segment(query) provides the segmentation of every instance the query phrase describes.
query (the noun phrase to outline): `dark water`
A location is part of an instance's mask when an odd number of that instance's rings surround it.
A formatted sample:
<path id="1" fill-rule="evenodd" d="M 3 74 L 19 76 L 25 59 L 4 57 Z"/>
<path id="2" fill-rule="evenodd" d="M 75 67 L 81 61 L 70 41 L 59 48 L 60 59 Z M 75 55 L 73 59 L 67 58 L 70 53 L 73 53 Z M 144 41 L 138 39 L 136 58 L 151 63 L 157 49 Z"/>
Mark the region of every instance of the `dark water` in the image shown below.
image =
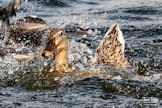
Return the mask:
<path id="1" fill-rule="evenodd" d="M 125 108 L 160 108 L 162 105 L 162 63 L 162 1 L 158 0 L 91 0 L 24 0 L 20 10 L 17 15 L 13 20 L 20 18 L 27 15 L 32 15 L 40 17 L 46 20 L 51 27 L 64 28 L 69 27 L 73 28 L 84 29 L 94 33 L 93 35 L 75 36 L 77 35 L 68 35 L 70 42 L 71 49 L 70 62 L 77 70 L 78 74 L 82 74 L 90 72 L 92 70 L 97 73 L 102 73 L 102 76 L 89 76 L 81 78 L 80 77 L 76 78 L 67 77 L 60 79 L 60 84 L 52 77 L 42 77 L 39 73 L 39 62 L 28 64 L 18 64 L 16 61 L 9 57 L 5 58 L 5 60 L 0 62 L 1 67 L 0 76 L 0 107 L 45 107 L 53 108 L 72 107 L 76 108 L 83 107 L 91 107 L 98 108 L 96 107 Z M 107 66 L 94 66 L 91 62 L 91 58 L 93 57 L 93 53 L 109 27 L 114 23 L 118 23 L 123 32 L 126 43 L 125 57 L 131 62 L 132 67 L 128 69 L 112 69 Z M 0 0 L 0 4 L 4 5 L 8 3 L 8 1 Z M 145 76 L 139 78 L 134 75 L 137 73 Z"/>

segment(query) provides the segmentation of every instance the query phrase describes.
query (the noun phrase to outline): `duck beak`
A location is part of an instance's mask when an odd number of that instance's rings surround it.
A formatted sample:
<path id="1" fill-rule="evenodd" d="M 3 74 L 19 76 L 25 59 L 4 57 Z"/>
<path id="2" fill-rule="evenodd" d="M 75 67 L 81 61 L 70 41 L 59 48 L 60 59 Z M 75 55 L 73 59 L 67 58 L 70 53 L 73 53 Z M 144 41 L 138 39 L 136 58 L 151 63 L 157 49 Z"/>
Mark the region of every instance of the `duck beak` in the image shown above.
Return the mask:
<path id="1" fill-rule="evenodd" d="M 52 56 L 53 54 L 53 52 L 51 51 L 44 50 L 41 54 L 42 57 Z"/>

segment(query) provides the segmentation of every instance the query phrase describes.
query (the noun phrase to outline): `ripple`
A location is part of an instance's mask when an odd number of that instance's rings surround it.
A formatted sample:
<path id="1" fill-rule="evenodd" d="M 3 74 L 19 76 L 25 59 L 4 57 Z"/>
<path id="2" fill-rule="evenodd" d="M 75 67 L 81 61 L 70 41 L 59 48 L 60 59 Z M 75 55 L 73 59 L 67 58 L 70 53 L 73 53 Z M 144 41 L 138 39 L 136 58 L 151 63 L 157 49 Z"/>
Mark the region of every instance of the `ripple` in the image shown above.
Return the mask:
<path id="1" fill-rule="evenodd" d="M 110 17 L 111 20 L 115 20 L 120 19 L 130 21 L 151 21 L 152 19 L 147 17 L 141 16 L 136 16 L 124 15 L 126 16 L 122 15 L 115 15 Z"/>
<path id="2" fill-rule="evenodd" d="M 99 3 L 97 2 L 92 2 L 82 1 L 80 2 L 85 4 L 92 5 L 99 5 Z"/>
<path id="3" fill-rule="evenodd" d="M 132 14 L 143 15 L 155 15 L 162 14 L 162 10 L 158 9 L 155 8 L 157 7 L 151 7 L 141 6 L 143 7 L 139 7 L 127 8 L 122 12 Z"/>
<path id="4" fill-rule="evenodd" d="M 70 6 L 66 1 L 60 0 L 28 0 L 31 1 L 38 1 L 36 2 L 47 6 L 52 6 L 61 7 L 65 7 Z"/>
<path id="5" fill-rule="evenodd" d="M 115 81 L 109 80 L 105 80 L 102 84 L 104 88 L 104 91 L 110 93 L 117 93 L 125 95 L 132 95 L 138 98 L 145 97 L 159 97 L 159 99 L 161 95 L 160 94 L 161 89 L 160 88 L 155 85 L 157 84 L 152 84 L 142 81 L 143 82 L 139 81 L 133 81 L 129 80 L 127 81 L 123 80 Z"/>
<path id="6" fill-rule="evenodd" d="M 119 13 L 119 9 L 116 9 L 112 10 L 106 10 L 108 11 L 104 10 L 105 11 L 101 10 L 103 11 L 94 12 L 93 14 L 99 15 L 106 14 L 104 13 L 108 14 L 112 14 Z"/>
<path id="7" fill-rule="evenodd" d="M 133 37 L 131 36 L 138 38 L 153 37 L 158 36 L 156 35 L 161 35 L 162 33 L 162 26 L 158 24 L 156 25 L 157 24 L 153 24 L 149 25 L 145 25 L 141 26 L 137 25 L 137 26 L 132 25 L 126 26 L 123 27 L 122 30 L 124 33 L 126 35 L 130 37 Z"/>

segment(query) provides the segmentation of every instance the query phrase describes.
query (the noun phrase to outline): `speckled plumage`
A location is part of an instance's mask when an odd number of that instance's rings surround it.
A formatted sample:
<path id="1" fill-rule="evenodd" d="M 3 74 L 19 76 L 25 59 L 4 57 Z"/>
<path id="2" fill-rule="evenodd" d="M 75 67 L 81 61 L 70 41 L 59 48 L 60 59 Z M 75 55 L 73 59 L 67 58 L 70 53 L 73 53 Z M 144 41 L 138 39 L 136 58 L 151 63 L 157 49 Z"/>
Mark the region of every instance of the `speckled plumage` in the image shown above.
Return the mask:
<path id="1" fill-rule="evenodd" d="M 112 65 L 119 67 L 125 67 L 129 66 L 129 62 L 125 59 L 124 55 L 125 43 L 124 38 L 118 24 L 113 24 L 107 32 L 97 49 L 94 57 L 94 63 L 98 63 L 97 64 L 101 63 L 105 64 Z"/>

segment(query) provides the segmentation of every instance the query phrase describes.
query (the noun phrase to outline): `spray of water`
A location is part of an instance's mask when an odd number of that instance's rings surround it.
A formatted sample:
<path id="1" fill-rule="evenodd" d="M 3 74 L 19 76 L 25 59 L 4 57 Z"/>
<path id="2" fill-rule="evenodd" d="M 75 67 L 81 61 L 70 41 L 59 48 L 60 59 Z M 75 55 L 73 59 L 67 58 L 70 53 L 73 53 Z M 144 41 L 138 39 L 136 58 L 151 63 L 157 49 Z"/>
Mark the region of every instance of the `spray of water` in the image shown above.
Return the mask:
<path id="1" fill-rule="evenodd" d="M 10 33 L 8 32 L 9 28 L 9 27 L 6 23 L 2 22 L 0 22 L 1 23 L 0 26 L 0 37 L 1 41 L 0 39 L 0 45 L 4 47 L 5 47 L 5 44 L 8 40 Z"/>

